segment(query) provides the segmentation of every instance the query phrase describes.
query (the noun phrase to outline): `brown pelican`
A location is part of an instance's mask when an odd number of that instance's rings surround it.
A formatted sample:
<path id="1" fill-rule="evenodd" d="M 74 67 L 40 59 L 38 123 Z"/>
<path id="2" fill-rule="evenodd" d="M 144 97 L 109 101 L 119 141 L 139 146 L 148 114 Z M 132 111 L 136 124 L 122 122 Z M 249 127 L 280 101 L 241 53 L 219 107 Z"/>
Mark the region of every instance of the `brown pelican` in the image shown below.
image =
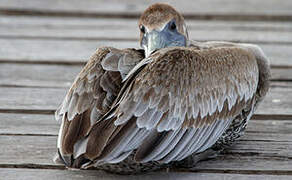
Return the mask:
<path id="1" fill-rule="evenodd" d="M 198 161 L 217 154 L 243 134 L 248 121 L 254 112 L 258 104 L 265 96 L 269 87 L 268 81 L 270 74 L 267 58 L 258 46 L 249 44 L 239 44 L 227 42 L 197 42 L 189 40 L 184 18 L 172 7 L 166 4 L 154 4 L 145 10 L 139 21 L 140 35 L 140 44 L 143 50 L 129 49 L 122 50 L 109 47 L 102 47 L 97 50 L 77 77 L 62 103 L 56 112 L 56 119 L 61 122 L 57 145 L 58 151 L 56 160 L 64 163 L 67 167 L 78 168 L 94 167 L 108 171 L 119 173 L 136 173 L 174 166 L 179 167 L 192 167 Z"/>

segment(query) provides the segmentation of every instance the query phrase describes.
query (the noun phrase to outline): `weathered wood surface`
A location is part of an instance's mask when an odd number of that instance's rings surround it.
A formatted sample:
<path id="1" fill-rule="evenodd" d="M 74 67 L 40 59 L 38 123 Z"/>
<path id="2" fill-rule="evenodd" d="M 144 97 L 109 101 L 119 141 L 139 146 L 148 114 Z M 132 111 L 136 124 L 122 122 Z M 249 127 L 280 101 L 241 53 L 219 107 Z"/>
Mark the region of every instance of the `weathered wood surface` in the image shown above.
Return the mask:
<path id="1" fill-rule="evenodd" d="M 191 170 L 206 170 L 210 169 L 227 170 L 248 171 L 246 170 L 263 171 L 278 171 L 283 173 L 287 171 L 291 170 L 292 157 L 291 152 L 292 142 L 283 140 L 285 142 L 281 142 L 281 135 L 279 135 L 278 141 L 274 142 L 269 140 L 238 141 L 234 146 L 218 157 L 207 161 L 201 162 Z M 56 144 L 57 136 L 9 136 L 1 135 L 1 145 L 3 146 L 0 150 L 0 159 L 1 157 L 0 167 L 24 167 L 24 165 L 33 166 L 40 168 L 63 168 L 63 166 L 54 164 L 52 160 L 56 152 Z M 248 133 L 244 136 L 249 137 Z"/>
<path id="2" fill-rule="evenodd" d="M 265 121 L 259 120 L 252 120 L 248 126 L 258 129 L 257 133 L 253 132 L 247 131 L 245 136 L 231 148 L 225 152 L 225 154 L 213 160 L 202 162 L 192 170 L 197 170 L 204 171 L 217 169 L 218 170 L 227 170 L 248 171 L 252 170 L 265 171 L 277 171 L 281 173 L 291 170 L 292 156 L 290 149 L 292 148 L 292 134 L 282 129 L 284 128 L 291 129 L 292 125 L 290 121 L 274 120 Z M 45 114 L 42 118 L 38 115 L 30 116 L 23 118 L 27 115 L 18 116 L 7 114 L 0 114 L 1 119 L 16 118 L 13 120 L 24 124 L 24 132 L 31 135 L 16 136 L 12 135 L 15 129 L 8 128 L 8 134 L 0 136 L 3 147 L 0 150 L 0 167 L 12 167 L 14 166 L 21 167 L 26 164 L 31 167 L 35 166 L 41 168 L 49 167 L 62 168 L 62 166 L 54 164 L 51 160 L 55 152 L 56 136 L 57 132 L 56 128 L 58 123 L 54 123 L 55 128 L 50 128 L 46 131 L 50 134 L 38 134 L 40 130 L 34 131 L 35 127 L 30 128 L 28 124 L 27 118 L 31 118 L 35 123 L 41 126 L 45 123 L 52 124 L 51 122 L 44 122 L 53 117 Z M 272 134 L 267 134 L 266 129 L 267 124 L 270 127 L 274 127 Z M 280 127 L 277 123 L 281 123 Z M 277 135 L 276 140 L 274 135 Z"/>
<path id="3" fill-rule="evenodd" d="M 67 66 L 69 65 L 43 64 L 21 64 L 5 63 L 1 63 L 0 80 L 0 86 L 14 86 L 37 87 L 70 87 L 72 83 L 77 75 L 82 69 L 83 65 L 73 65 Z M 288 68 L 272 68 L 272 75 L 271 80 L 274 81 L 280 80 L 283 81 L 292 81 L 292 69 Z"/>
<path id="4" fill-rule="evenodd" d="M 86 62 L 90 56 L 98 47 L 105 46 L 112 46 L 118 48 L 139 48 L 138 42 L 134 41 L 123 41 L 101 40 L 72 40 L 40 39 L 10 39 L 0 38 L 0 42 L 1 46 L 0 51 L 0 62 L 4 62 L 43 63 L 53 63 L 74 64 L 82 62 Z M 292 45 L 280 44 L 259 44 L 266 53 L 270 60 L 272 66 L 288 67 L 286 66 L 292 67 Z"/>
<path id="5" fill-rule="evenodd" d="M 0 50 L 1 55 L 0 61 L 19 62 L 55 62 L 72 63 L 85 62 L 95 49 L 101 46 L 113 46 L 119 48 L 133 47 L 138 48 L 139 46 L 137 41 L 138 33 L 137 24 L 136 20 L 122 19 L 67 18 L 37 17 L 14 17 L 0 16 L 0 42 L 2 46 Z M 208 21 L 188 21 L 191 39 L 204 41 L 209 40 L 220 40 L 240 42 L 249 42 L 259 44 L 271 59 L 272 66 L 292 66 L 292 38 L 291 34 L 292 30 L 292 22 L 249 22 L 227 21 L 212 22 Z"/>
<path id="6" fill-rule="evenodd" d="M 115 179 L 124 180 L 151 180 L 155 179 L 164 180 L 178 180 L 176 179 L 182 180 L 197 179 L 220 180 L 228 180 L 232 179 L 241 180 L 291 180 L 292 177 L 288 175 L 263 175 L 237 174 L 215 173 L 189 173 L 185 172 L 181 173 L 173 172 L 155 172 L 146 174 L 142 176 L 140 175 L 133 175 L 129 176 L 115 175 L 105 173 L 100 171 L 88 170 L 84 171 L 84 170 L 80 171 L 76 170 L 72 171 L 68 170 L 64 171 L 65 170 L 43 169 L 12 169 L 8 168 L 2 169 L 0 167 L 0 174 L 4 176 L 1 177 L 6 177 L 5 180 L 39 180 L 41 176 L 42 180 L 50 180 L 54 179 L 59 180 L 63 179 L 78 180 L 82 179 L 91 180 L 97 180 L 95 179 L 104 180 L 111 180 Z"/>
<path id="7" fill-rule="evenodd" d="M 292 7 L 290 0 L 277 0 L 277 3 L 273 0 L 248 0 L 244 1 L 238 0 L 220 0 L 208 1 L 200 0 L 195 2 L 191 0 L 182 1 L 168 0 L 160 0 L 142 1 L 130 0 L 126 1 L 110 0 L 105 1 L 101 0 L 88 0 L 81 3 L 77 0 L 70 0 L 64 1 L 52 0 L 43 2 L 36 0 L 28 0 L 24 1 L 20 0 L 2 0 L 0 3 L 0 8 L 3 14 L 19 10 L 23 13 L 28 12 L 26 13 L 40 12 L 37 14 L 48 14 L 52 15 L 56 14 L 67 15 L 103 15 L 112 16 L 116 15 L 124 17 L 127 16 L 135 17 L 139 16 L 144 9 L 151 4 L 157 2 L 166 2 L 171 4 L 186 15 L 184 16 L 201 16 L 214 17 L 220 18 L 220 15 L 229 15 L 234 17 L 245 15 L 253 16 L 254 20 L 258 16 L 267 17 L 272 16 L 276 17 L 282 15 L 284 19 L 292 15 L 291 11 Z"/>
<path id="8" fill-rule="evenodd" d="M 49 115 L 45 114 L 25 114 L 17 113 L 19 114 L 9 113 L 0 113 L 0 122 L 1 120 L 0 129 L 0 135 L 6 134 L 11 135 L 51 135 L 56 136 L 58 132 L 59 128 L 59 124 L 55 121 L 53 113 Z"/>
<path id="9" fill-rule="evenodd" d="M 75 78 L 82 68 L 82 65 L 58 65 L 50 64 L 52 65 L 34 64 L 20 64 L 2 63 L 1 65 L 0 78 L 1 76 L 0 82 L 0 86 L 16 86 L 39 87 L 70 87 Z M 281 74 L 287 78 L 285 74 Z"/>
<path id="10" fill-rule="evenodd" d="M 0 113 L 1 124 L 0 125 L 0 135 L 14 135 L 12 134 L 21 135 L 38 135 L 57 136 L 59 128 L 59 124 L 54 118 L 54 114 L 28 114 L 20 113 L 16 114 L 12 113 Z M 290 120 L 272 120 L 274 119 L 261 120 L 253 119 L 249 124 L 246 132 L 250 134 L 258 134 L 251 138 L 251 136 L 246 137 L 244 136 L 240 139 L 245 140 L 269 140 L 274 141 L 278 134 L 282 134 L 281 135 L 282 140 L 291 136 L 292 136 L 291 130 L 292 128 L 292 116 Z M 22 126 L 18 126 L 19 123 Z"/>
<path id="11" fill-rule="evenodd" d="M 34 87 L 36 88 L 28 87 L 0 87 L 0 110 L 2 111 L 9 110 L 7 111 L 16 110 L 20 110 L 25 111 L 29 110 L 42 111 L 53 112 L 58 106 L 62 101 L 68 88 L 67 89 L 61 88 L 42 88 Z M 269 115 L 292 115 L 292 97 L 291 99 L 292 92 L 292 88 L 288 86 L 289 87 L 275 87 L 271 89 L 261 105 L 256 112 L 256 114 Z"/>
<path id="12" fill-rule="evenodd" d="M 17 27 L 30 28 L 39 27 L 43 29 L 68 29 L 66 28 L 80 29 L 99 28 L 110 29 L 111 28 L 116 29 L 128 27 L 132 27 L 137 28 L 138 23 L 137 20 L 139 18 L 125 18 L 121 17 L 113 18 L 106 18 L 108 17 L 100 18 L 72 17 L 64 17 L 60 16 L 56 17 L 52 16 L 26 16 L 0 15 L 0 23 L 3 28 L 8 27 L 14 28 Z M 292 25 L 290 21 L 281 21 L 283 22 L 275 21 L 243 21 L 217 20 L 215 21 L 201 20 L 185 19 L 187 27 L 194 30 L 197 29 L 204 30 L 214 30 L 211 28 L 222 29 L 244 30 L 267 31 L 291 31 L 291 27 Z M 118 31 L 114 33 L 119 33 Z"/>
<path id="13" fill-rule="evenodd" d="M 99 40 L 105 39 L 112 40 L 128 40 L 137 41 L 139 36 L 139 31 L 136 19 L 105 19 L 63 18 L 62 22 L 60 18 L 49 18 L 47 17 L 36 20 L 30 20 L 33 18 L 25 17 L 16 20 L 10 17 L 0 16 L 0 37 L 7 38 L 31 38 L 46 39 L 50 38 L 56 39 Z M 292 38 L 290 35 L 292 31 L 292 22 L 266 22 L 240 23 L 237 21 L 221 21 L 217 22 L 203 21 L 194 21 L 190 20 L 186 21 L 191 39 L 202 41 L 216 40 L 220 40 L 241 42 L 264 43 L 285 43 L 292 44 Z"/>
<path id="14" fill-rule="evenodd" d="M 288 0 L 249 0 L 245 1 L 237 0 L 194 1 L 190 0 L 182 1 L 167 0 L 186 16 L 191 39 L 202 41 L 211 40 L 220 40 L 253 43 L 260 45 L 271 61 L 272 69 L 272 87 L 268 95 L 247 127 L 246 135 L 242 137 L 238 143 L 217 158 L 199 163 L 194 169 L 173 169 L 169 172 L 163 171 L 137 176 L 125 176 L 113 175 L 98 171 L 74 171 L 64 170 L 63 166 L 53 164 L 52 159 L 56 150 L 56 141 L 59 125 L 54 119 L 53 112 L 62 100 L 75 77 L 96 48 L 103 46 L 113 46 L 119 48 L 125 48 L 129 47 L 138 48 L 138 38 L 137 19 L 140 13 L 150 4 L 158 0 L 144 1 L 90 0 L 86 1 L 72 0 L 61 1 L 57 0 L 46 1 L 30 0 L 0 0 L 0 148 L 0 179 L 71 179 L 206 179 L 210 180 L 237 179 L 241 180 L 250 179 L 292 179 L 292 59 L 292 2 Z"/>

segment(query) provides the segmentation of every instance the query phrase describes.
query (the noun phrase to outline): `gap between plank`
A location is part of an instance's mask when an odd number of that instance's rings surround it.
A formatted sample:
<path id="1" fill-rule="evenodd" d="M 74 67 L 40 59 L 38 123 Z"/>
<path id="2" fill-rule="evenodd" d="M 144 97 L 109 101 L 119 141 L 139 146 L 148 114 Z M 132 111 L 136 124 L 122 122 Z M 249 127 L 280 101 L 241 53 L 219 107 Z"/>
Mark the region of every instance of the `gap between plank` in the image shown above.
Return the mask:
<path id="1" fill-rule="evenodd" d="M 49 65 L 63 65 L 82 66 L 86 65 L 87 61 L 78 60 L 74 61 L 68 61 L 60 59 L 58 60 L 52 60 L 54 61 L 47 59 L 49 60 L 35 60 L 23 59 L 19 60 L 9 59 L 0 59 L 0 65 L 1 63 L 10 64 L 24 64 Z M 270 65 L 271 68 L 280 69 L 288 69 L 292 68 L 292 65 Z"/>
<path id="2" fill-rule="evenodd" d="M 15 88 L 46 88 L 46 89 L 50 88 L 57 89 L 55 88 L 60 89 L 64 89 L 64 87 L 58 86 L 43 86 L 27 85 L 21 85 L 5 84 L 0 84 L 0 87 Z"/>
<path id="3" fill-rule="evenodd" d="M 133 19 L 137 19 L 140 17 L 140 13 L 128 13 L 130 12 L 122 13 L 115 13 L 117 14 L 102 12 L 76 12 L 70 11 L 72 12 L 56 11 L 40 10 L 30 9 L 26 9 L 4 8 L 0 8 L 0 14 L 6 15 L 10 15 L 33 16 L 42 16 L 65 17 L 83 17 L 106 18 L 120 18 Z M 250 21 L 292 21 L 292 16 L 288 15 L 280 15 L 258 14 L 260 15 L 254 14 L 193 14 L 195 13 L 190 14 L 186 13 L 182 15 L 186 18 L 184 19 L 205 20 L 227 20 Z"/>
<path id="4" fill-rule="evenodd" d="M 68 88 L 65 86 L 47 86 L 43 85 L 45 86 L 31 85 L 25 85 L 9 84 L 4 84 L 6 83 L 2 84 L 0 82 L 0 88 L 4 87 L 5 88 L 40 88 L 51 89 L 49 88 L 56 89 L 61 89 Z M 274 82 L 275 83 L 280 82 L 278 83 L 283 83 L 285 84 L 271 84 L 270 87 L 273 88 L 281 87 L 282 88 L 291 88 L 292 86 L 290 85 L 286 85 L 285 83 L 291 83 L 292 81 L 292 79 L 271 79 L 270 82 Z"/>
<path id="5" fill-rule="evenodd" d="M 54 137 L 59 135 L 53 134 L 30 134 L 22 133 L 24 134 L 18 133 L 0 133 L 0 136 L 45 136 L 46 137 L 51 136 Z"/>
<path id="6" fill-rule="evenodd" d="M 0 164 L 0 168 L 19 168 L 34 169 L 58 169 L 65 170 L 66 168 L 65 166 L 59 165 L 49 165 L 33 164 Z"/>
<path id="7" fill-rule="evenodd" d="M 137 41 L 138 43 L 138 39 L 136 38 L 116 38 L 98 37 L 61 37 L 43 36 L 34 36 L 16 35 L 0 35 L 0 38 L 3 39 L 15 39 L 32 40 L 61 40 L 61 41 L 65 40 L 69 40 L 91 41 Z M 279 42 L 274 42 L 276 43 L 271 42 L 271 44 L 275 44 L 279 43 L 282 44 L 280 40 Z M 287 45 L 288 45 L 292 44 L 292 42 L 284 42 L 285 44 L 288 43 Z"/>
<path id="8" fill-rule="evenodd" d="M 221 173 L 230 174 L 235 174 L 260 175 L 292 175 L 292 171 L 285 170 L 281 171 L 273 170 L 230 170 L 210 169 L 192 169 L 174 168 L 170 168 L 170 172 L 183 172 L 202 173 L 218 173 L 223 174 Z M 58 165 L 50 165 L 32 164 L 0 164 L 0 168 L 12 168 L 31 169 L 53 169 L 64 170 L 68 169 L 64 166 Z M 90 168 L 92 169 L 87 169 L 90 170 L 94 170 L 94 168 Z M 82 170 L 85 171 L 87 170 Z"/>
<path id="9" fill-rule="evenodd" d="M 18 133 L 0 133 L 0 136 L 30 136 L 31 138 L 31 136 L 35 137 L 33 136 L 42 137 L 56 137 L 59 135 L 55 134 L 32 134 L 22 133 L 24 134 Z M 252 140 L 244 139 L 240 139 L 236 142 L 275 142 L 280 143 L 278 142 L 283 143 L 289 143 L 292 141 L 284 141 L 268 140 L 263 140 L 257 139 L 259 140 L 254 139 Z M 255 132 L 247 130 L 249 134 L 250 133 L 260 133 L 255 131 L 253 131 Z M 260 132 L 261 134 L 265 134 L 265 132 Z M 287 158 L 292 159 L 292 157 L 284 157 Z M 227 152 L 227 154 L 230 154 L 230 152 Z M 239 152 L 241 154 L 245 152 Z M 280 134 L 282 133 L 278 133 L 276 134 Z M 281 157 L 283 156 L 278 156 Z M 268 134 L 267 132 L 266 134 Z"/>
<path id="10" fill-rule="evenodd" d="M 0 109 L 0 113 L 8 113 L 23 114 L 46 114 L 50 115 L 55 113 L 55 110 L 49 109 L 46 110 L 46 109 L 39 110 L 35 109 Z"/>
<path id="11" fill-rule="evenodd" d="M 59 89 L 63 89 L 67 87 L 63 86 L 43 86 L 29 85 L 25 85 L 9 84 L 0 84 L 0 89 L 1 87 L 8 88 L 44 88 L 49 89 L 47 88 Z M 292 80 L 290 79 L 274 79 L 269 81 L 274 82 L 279 82 L 286 83 L 284 82 L 288 83 L 292 82 Z M 271 88 L 277 87 L 286 88 L 291 88 L 291 86 L 287 85 L 283 85 L 277 84 L 275 85 L 270 85 Z"/>
<path id="12" fill-rule="evenodd" d="M 268 115 L 264 114 L 255 114 L 250 118 L 253 120 L 292 120 L 292 115 L 280 114 L 270 114 Z"/>
<path id="13" fill-rule="evenodd" d="M 186 172 L 203 173 L 218 173 L 223 174 L 221 173 L 230 174 L 238 174 L 255 175 L 292 175 L 292 171 L 285 170 L 281 171 L 273 170 L 228 170 L 212 169 L 208 169 L 194 170 L 184 169 L 180 169 L 179 173 L 180 172 Z"/>
<path id="14" fill-rule="evenodd" d="M 62 41 L 66 40 L 71 41 L 71 40 L 76 41 L 76 40 L 81 41 L 103 41 L 126 42 L 130 42 L 128 41 L 134 42 L 132 41 L 138 42 L 138 39 L 136 38 L 117 38 L 97 37 L 62 37 L 42 36 L 34 36 L 16 35 L 0 35 L 0 38 L 3 39 L 13 39 L 32 40 L 54 40 L 58 41 L 58 40 Z M 247 43 L 256 44 L 275 45 L 292 45 L 292 42 L 274 41 L 248 41 L 234 40 L 229 42 L 240 43 Z M 214 39 L 211 41 L 222 41 L 219 39 Z"/>
<path id="15" fill-rule="evenodd" d="M 0 109 L 0 113 L 7 113 L 24 114 L 46 114 L 51 115 L 55 113 L 55 110 L 53 109 L 44 109 L 40 110 L 34 109 Z M 288 114 L 256 114 L 251 117 L 252 120 L 292 120 L 292 115 Z"/>
<path id="16" fill-rule="evenodd" d="M 83 63 L 81 60 L 77 61 L 73 61 L 57 60 L 53 60 L 55 61 L 49 60 L 28 60 L 24 59 L 20 60 L 0 59 L 0 65 L 1 63 L 12 64 L 32 64 L 49 65 L 70 65 L 77 66 L 84 65 L 86 64 L 85 60 Z M 291 67 L 292 69 L 292 66 Z"/>

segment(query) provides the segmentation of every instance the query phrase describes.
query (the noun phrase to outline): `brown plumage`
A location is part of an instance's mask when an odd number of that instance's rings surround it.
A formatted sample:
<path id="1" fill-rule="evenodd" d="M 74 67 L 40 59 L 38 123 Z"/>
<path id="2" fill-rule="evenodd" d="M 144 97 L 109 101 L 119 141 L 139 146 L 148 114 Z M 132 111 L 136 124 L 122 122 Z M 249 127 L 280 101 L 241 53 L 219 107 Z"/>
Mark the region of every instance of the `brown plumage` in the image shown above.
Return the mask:
<path id="1" fill-rule="evenodd" d="M 162 26 L 166 23 L 173 19 L 175 19 L 177 23 L 177 29 L 179 32 L 188 36 L 186 27 L 183 16 L 179 13 L 171 6 L 167 4 L 160 3 L 156 3 L 148 7 L 142 14 L 140 18 L 138 23 L 139 27 L 144 26 L 150 31 L 158 27 L 158 28 Z M 141 39 L 144 33 L 142 31 L 140 34 L 140 40 L 139 40 L 141 43 Z"/>
<path id="2" fill-rule="evenodd" d="M 256 106 L 260 102 L 267 92 L 269 87 L 268 79 L 270 74 L 268 64 L 265 56 L 259 47 L 255 45 L 224 42 L 192 42 L 188 40 L 187 32 L 182 16 L 169 5 L 161 4 L 153 4 L 142 15 L 138 25 L 147 29 L 141 30 L 141 37 L 140 41 L 148 52 L 145 57 L 143 50 L 128 49 L 120 50 L 108 47 L 99 48 L 77 77 L 61 105 L 56 112 L 56 119 L 62 122 L 58 139 L 58 159 L 69 167 L 82 168 L 95 167 L 116 173 L 135 173 L 157 169 L 170 166 L 192 166 L 196 162 L 217 151 L 218 152 L 229 145 L 241 135 Z M 157 38 L 144 40 L 153 31 L 159 35 L 175 39 L 149 50 L 151 43 L 158 43 Z M 182 44 L 187 40 L 185 45 L 171 47 L 173 42 Z M 185 161 L 191 157 L 191 161 Z"/>

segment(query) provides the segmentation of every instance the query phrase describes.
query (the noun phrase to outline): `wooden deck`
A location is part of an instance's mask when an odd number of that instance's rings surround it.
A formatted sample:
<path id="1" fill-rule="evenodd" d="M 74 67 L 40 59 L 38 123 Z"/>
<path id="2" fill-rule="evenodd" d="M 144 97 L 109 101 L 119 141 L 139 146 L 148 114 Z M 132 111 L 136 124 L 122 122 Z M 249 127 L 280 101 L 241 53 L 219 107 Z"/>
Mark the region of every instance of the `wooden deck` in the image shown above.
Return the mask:
<path id="1" fill-rule="evenodd" d="M 195 40 L 222 40 L 254 43 L 260 45 L 271 60 L 272 74 L 271 90 L 248 126 L 246 134 L 240 141 L 223 155 L 215 159 L 199 163 L 196 167 L 190 170 L 182 169 L 174 169 L 169 172 L 158 172 L 135 176 L 121 176 L 108 174 L 100 171 L 78 171 L 67 170 L 62 166 L 53 164 L 52 158 L 56 150 L 56 142 L 58 127 L 53 115 L 54 111 L 61 101 L 73 80 L 91 54 L 100 46 L 112 46 L 120 48 L 131 47 L 138 47 L 138 36 L 137 19 L 142 11 L 150 4 L 157 1 L 143 1 L 129 0 L 125 2 L 116 0 L 89 0 L 85 1 L 75 0 L 62 1 L 58 0 L 41 1 L 37 0 L 0 0 L 0 7 L 0 176 L 0 180 L 25 179 L 33 180 L 45 179 L 75 180 L 84 179 L 200 179 L 214 180 L 237 179 L 241 180 L 252 179 L 292 179 L 292 5 L 292 0 L 202 0 L 170 1 L 177 9 L 184 13 L 190 32 L 190 37 Z"/>

